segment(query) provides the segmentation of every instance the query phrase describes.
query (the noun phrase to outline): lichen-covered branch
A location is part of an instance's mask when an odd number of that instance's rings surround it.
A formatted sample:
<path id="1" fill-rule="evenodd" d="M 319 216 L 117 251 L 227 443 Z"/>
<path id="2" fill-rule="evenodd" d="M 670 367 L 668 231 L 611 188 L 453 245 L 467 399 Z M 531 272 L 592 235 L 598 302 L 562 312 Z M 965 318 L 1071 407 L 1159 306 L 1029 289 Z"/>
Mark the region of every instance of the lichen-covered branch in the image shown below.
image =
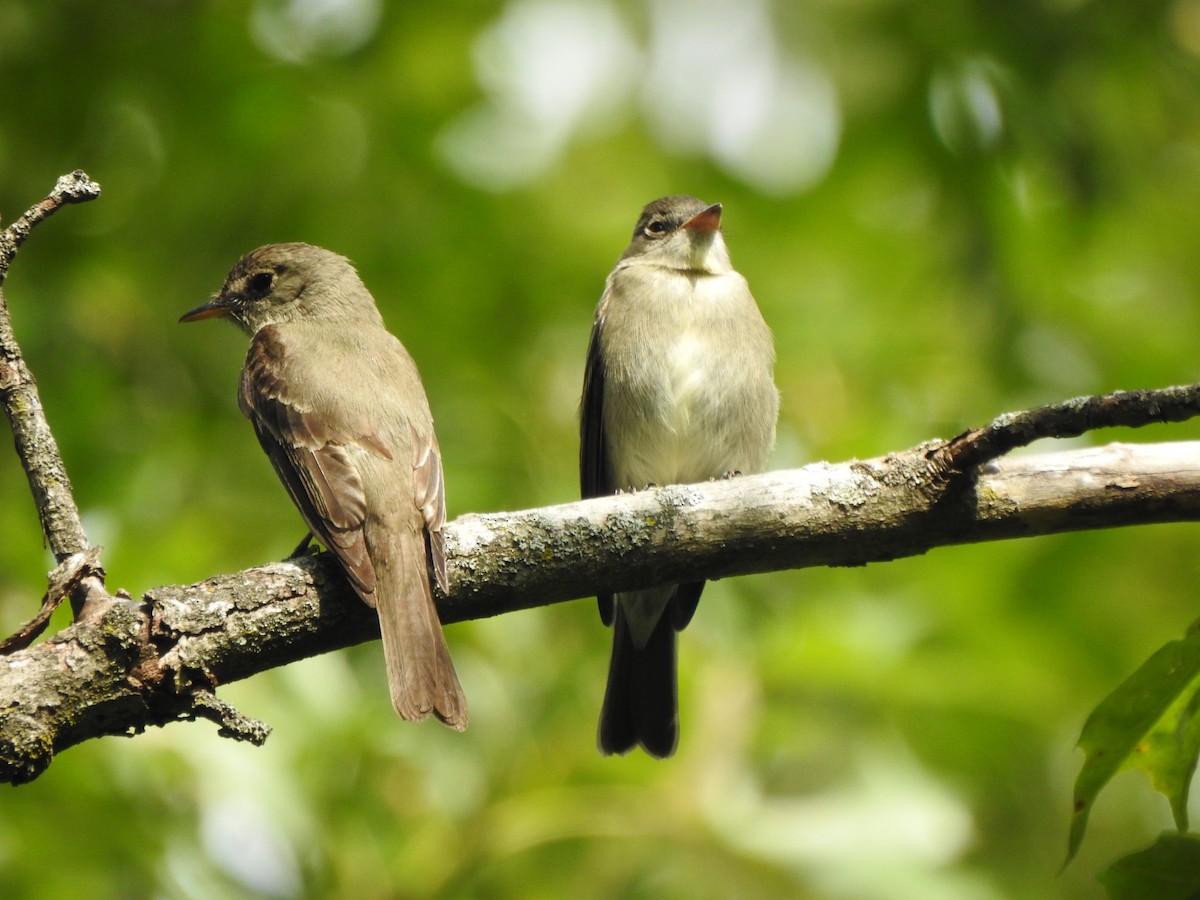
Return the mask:
<path id="1" fill-rule="evenodd" d="M 25 363 L 15 336 L 2 288 L 9 267 L 19 248 L 35 226 L 66 204 L 84 202 L 99 196 L 100 187 L 79 170 L 60 178 L 49 195 L 0 232 L 0 401 L 9 419 L 17 452 L 27 476 L 46 540 L 59 563 L 89 548 L 63 461 L 43 410 L 34 378 Z M 77 582 L 71 599 L 78 617 L 86 609 L 96 615 L 108 598 L 103 587 L 103 570 L 96 563 L 87 577 Z"/>
<path id="2" fill-rule="evenodd" d="M 520 512 L 464 516 L 446 526 L 452 591 L 438 602 L 444 622 L 457 622 L 640 585 L 821 565 L 846 566 L 915 555 L 939 546 L 1127 525 L 1200 520 L 1200 443 L 1126 445 L 1000 460 L 964 477 L 948 479 L 930 455 L 938 443 L 872 460 L 830 464 L 686 486 L 674 486 Z M 212 578 L 196 585 L 159 587 L 137 600 L 114 599 L 97 619 L 75 624 L 46 642 L 0 659 L 0 780 L 19 784 L 41 774 L 57 752 L 89 738 L 135 732 L 181 719 L 212 718 L 231 736 L 260 741 L 266 731 L 213 698 L 217 686 L 301 659 L 376 638 L 376 615 L 355 597 L 326 553 Z"/>

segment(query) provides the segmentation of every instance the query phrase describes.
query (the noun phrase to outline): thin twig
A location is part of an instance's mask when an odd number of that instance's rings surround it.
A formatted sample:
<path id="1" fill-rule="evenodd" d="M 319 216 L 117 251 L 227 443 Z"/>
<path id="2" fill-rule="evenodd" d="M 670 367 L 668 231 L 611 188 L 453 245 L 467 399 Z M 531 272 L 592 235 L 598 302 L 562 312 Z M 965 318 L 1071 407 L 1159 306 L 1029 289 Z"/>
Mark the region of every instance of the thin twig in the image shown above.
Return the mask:
<path id="1" fill-rule="evenodd" d="M 15 336 L 5 297 L 0 289 L 0 398 L 10 422 L 16 448 L 29 482 L 45 538 L 59 563 L 89 548 L 63 460 L 46 418 L 33 376 L 26 365 Z M 65 204 L 83 202 L 99 196 L 100 187 L 80 170 L 60 178 L 47 198 L 32 207 L 0 233 L 0 285 L 19 247 L 34 227 Z M 78 582 L 72 594 L 72 604 L 77 618 L 84 614 L 84 608 L 106 598 L 97 565 L 91 574 Z"/>
<path id="2" fill-rule="evenodd" d="M 38 613 L 33 618 L 14 633 L 0 642 L 0 657 L 28 647 L 44 631 L 52 615 L 64 599 L 75 591 L 84 579 L 95 578 L 103 582 L 104 573 L 99 564 L 100 547 L 94 547 L 68 557 L 49 575 L 49 586 Z"/>
<path id="3" fill-rule="evenodd" d="M 948 471 L 966 471 L 1043 438 L 1070 438 L 1100 428 L 1124 426 L 1137 427 L 1158 423 L 1183 421 L 1200 415 L 1200 384 L 1148 390 L 1120 391 L 1105 395 L 1084 396 L 1029 410 L 1002 414 L 985 426 L 968 431 L 929 450 L 927 455 L 932 462 Z"/>
<path id="4" fill-rule="evenodd" d="M 219 698 L 211 690 L 197 689 L 191 693 L 191 702 L 185 719 L 194 718 L 204 718 L 218 725 L 218 732 L 220 736 L 251 743 L 255 746 L 263 746 L 272 731 L 270 725 L 244 715 L 229 703 Z"/>
<path id="5" fill-rule="evenodd" d="M 101 189 L 99 184 L 93 181 L 80 169 L 59 177 L 54 188 L 46 198 L 33 206 L 4 230 L 0 235 L 0 284 L 2 284 L 11 262 L 20 246 L 28 237 L 33 228 L 64 205 L 89 201 L 98 198 Z"/>

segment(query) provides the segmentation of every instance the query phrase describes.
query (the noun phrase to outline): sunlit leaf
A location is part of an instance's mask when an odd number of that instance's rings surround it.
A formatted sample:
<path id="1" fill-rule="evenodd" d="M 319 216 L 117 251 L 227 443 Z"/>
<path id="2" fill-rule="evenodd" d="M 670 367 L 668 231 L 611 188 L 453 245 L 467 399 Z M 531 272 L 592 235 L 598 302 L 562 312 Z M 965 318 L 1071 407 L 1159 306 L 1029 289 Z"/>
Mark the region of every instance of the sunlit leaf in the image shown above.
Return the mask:
<path id="1" fill-rule="evenodd" d="M 1166 644 L 1097 706 L 1084 725 L 1078 744 L 1087 755 L 1075 785 L 1073 818 L 1070 833 L 1067 860 L 1072 859 L 1083 838 L 1089 813 L 1099 792 L 1115 774 L 1130 767 L 1145 770 L 1155 788 L 1169 797 L 1178 829 L 1187 830 L 1186 806 L 1188 789 L 1200 749 L 1200 734 L 1196 714 L 1200 681 L 1200 635 L 1193 631 L 1186 638 Z"/>

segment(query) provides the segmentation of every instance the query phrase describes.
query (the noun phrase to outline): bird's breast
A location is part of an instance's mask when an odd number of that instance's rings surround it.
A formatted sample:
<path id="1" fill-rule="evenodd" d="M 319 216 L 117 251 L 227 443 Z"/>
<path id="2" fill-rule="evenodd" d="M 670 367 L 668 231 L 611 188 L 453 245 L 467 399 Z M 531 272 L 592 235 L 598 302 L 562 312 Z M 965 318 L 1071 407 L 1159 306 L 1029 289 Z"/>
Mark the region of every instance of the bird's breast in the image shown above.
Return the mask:
<path id="1" fill-rule="evenodd" d="M 615 294 L 605 317 L 606 342 L 605 427 L 618 484 L 631 487 L 699 481 L 731 471 L 760 471 L 773 444 L 777 397 L 772 378 L 773 354 L 770 334 L 744 282 L 738 274 L 692 277 L 679 272 L 634 286 L 625 295 Z"/>

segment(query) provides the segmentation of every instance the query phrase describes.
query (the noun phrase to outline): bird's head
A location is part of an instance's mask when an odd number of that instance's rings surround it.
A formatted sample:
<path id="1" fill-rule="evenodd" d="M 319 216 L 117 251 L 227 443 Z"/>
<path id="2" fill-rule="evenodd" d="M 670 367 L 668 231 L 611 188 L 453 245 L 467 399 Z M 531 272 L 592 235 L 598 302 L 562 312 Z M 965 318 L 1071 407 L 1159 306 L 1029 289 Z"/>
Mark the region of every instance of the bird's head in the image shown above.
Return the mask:
<path id="1" fill-rule="evenodd" d="M 184 314 L 179 321 L 188 322 L 217 317 L 227 318 L 251 335 L 265 325 L 309 321 L 381 320 L 374 301 L 351 264 L 346 258 L 325 249 L 304 243 L 281 243 L 260 247 L 241 258 L 229 273 L 221 290 L 208 302 Z"/>
<path id="2" fill-rule="evenodd" d="M 718 274 L 731 271 L 729 256 L 720 230 L 722 210 L 721 203 L 709 205 L 694 197 L 676 194 L 655 200 L 644 208 L 634 230 L 631 242 L 622 256 L 622 260 L 636 258 L 641 261 L 680 270 Z"/>

